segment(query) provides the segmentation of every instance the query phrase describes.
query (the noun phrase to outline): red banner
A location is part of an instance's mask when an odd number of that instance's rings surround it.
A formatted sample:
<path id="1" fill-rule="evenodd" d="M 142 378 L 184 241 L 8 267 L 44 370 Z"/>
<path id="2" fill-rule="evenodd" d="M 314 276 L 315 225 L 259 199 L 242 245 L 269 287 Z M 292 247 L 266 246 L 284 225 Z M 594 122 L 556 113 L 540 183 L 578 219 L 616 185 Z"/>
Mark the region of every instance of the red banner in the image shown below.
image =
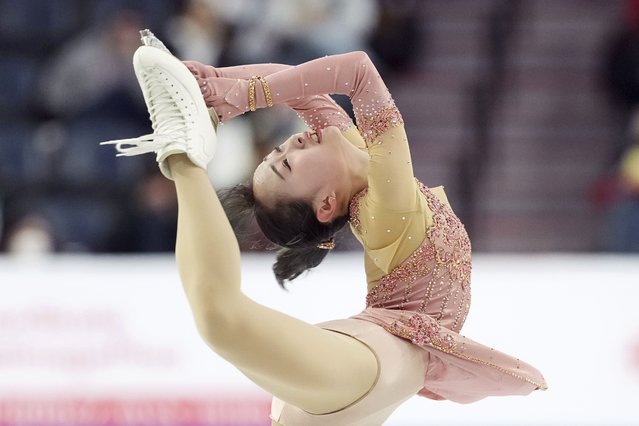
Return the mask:
<path id="1" fill-rule="evenodd" d="M 95 425 L 118 426 L 222 426 L 264 426 L 272 424 L 269 419 L 270 401 L 262 398 L 238 398 L 206 399 L 101 399 L 94 400 L 74 399 L 50 399 L 4 400 L 0 401 L 0 426 L 91 426 Z"/>

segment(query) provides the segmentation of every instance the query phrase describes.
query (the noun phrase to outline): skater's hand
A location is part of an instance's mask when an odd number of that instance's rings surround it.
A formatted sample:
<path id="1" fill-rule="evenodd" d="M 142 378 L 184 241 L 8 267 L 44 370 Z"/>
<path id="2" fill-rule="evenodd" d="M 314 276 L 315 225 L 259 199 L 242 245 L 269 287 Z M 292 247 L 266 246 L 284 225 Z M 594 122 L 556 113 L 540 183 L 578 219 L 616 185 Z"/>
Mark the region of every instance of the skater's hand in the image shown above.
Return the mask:
<path id="1" fill-rule="evenodd" d="M 242 114 L 248 111 L 248 82 L 240 79 L 224 78 L 215 77 L 211 78 L 198 79 L 198 83 L 206 104 L 209 107 L 213 107 L 217 113 L 221 121 L 225 121 Z"/>
<path id="2" fill-rule="evenodd" d="M 196 79 L 205 102 L 208 107 L 213 107 L 217 113 L 221 121 L 225 121 L 242 114 L 246 111 L 248 103 L 248 83 L 243 80 L 228 78 L 216 77 L 215 68 L 196 61 L 184 61 L 184 63 Z M 247 86 L 246 88 L 239 86 Z"/>
<path id="3" fill-rule="evenodd" d="M 216 77 L 215 69 L 213 66 L 207 65 L 197 61 L 183 61 L 183 62 L 192 74 L 197 78 L 203 78 L 201 79 L 207 78 Z"/>

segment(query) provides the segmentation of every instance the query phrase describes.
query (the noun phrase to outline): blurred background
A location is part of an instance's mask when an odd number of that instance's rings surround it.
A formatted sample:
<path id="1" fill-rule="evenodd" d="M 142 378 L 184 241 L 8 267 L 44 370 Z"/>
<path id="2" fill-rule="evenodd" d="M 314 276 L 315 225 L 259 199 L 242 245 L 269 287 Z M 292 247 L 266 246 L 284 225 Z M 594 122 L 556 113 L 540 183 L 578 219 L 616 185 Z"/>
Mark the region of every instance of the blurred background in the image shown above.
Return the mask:
<path id="1" fill-rule="evenodd" d="M 177 56 L 218 66 L 257 62 L 299 63 L 319 56 L 364 49 L 376 63 L 405 119 L 416 176 L 428 186 L 444 185 L 453 206 L 470 233 L 480 270 L 496 273 L 512 260 L 533 276 L 565 282 L 592 282 L 591 293 L 623 295 L 611 302 L 612 307 L 638 296 L 639 216 L 639 0 L 12 0 L 0 0 L 0 283 L 4 299 L 0 311 L 0 395 L 21 395 L 18 402 L 0 398 L 0 424 L 262 424 L 268 401 L 260 392 L 244 406 L 224 392 L 220 403 L 173 402 L 176 413 L 189 408 L 217 414 L 200 423 L 183 419 L 102 421 L 98 413 L 111 413 L 118 404 L 109 399 L 165 370 L 185 379 L 168 380 L 178 396 L 203 389 L 189 356 L 131 346 L 121 333 L 136 339 L 154 327 L 140 320 L 154 311 L 138 282 L 144 271 L 162 292 L 179 282 L 173 266 L 177 205 L 172 183 L 159 174 L 153 156 L 116 159 L 112 148 L 98 146 L 99 141 L 137 136 L 152 131 L 130 60 L 139 43 L 138 29 L 151 28 Z M 263 154 L 301 127 L 295 115 L 283 107 L 240 117 L 220 127 L 218 154 L 208 172 L 217 189 L 247 180 Z M 28 404 L 35 393 L 47 401 L 62 388 L 84 394 L 97 389 L 103 405 L 92 406 L 93 420 L 56 423 L 55 417 L 36 417 L 49 409 Z M 94 333 L 108 337 L 86 353 L 72 343 L 62 349 L 70 357 L 65 367 L 38 356 L 22 365 L 24 354 L 57 353 L 58 346 L 31 347 L 23 332 L 36 330 L 35 338 L 63 333 L 71 343 L 79 334 L 71 325 L 88 319 Z M 628 338 L 612 342 L 621 357 L 619 378 L 639 373 L 639 320 L 630 306 L 616 323 Z M 273 279 L 268 274 L 270 262 L 258 253 L 269 247 L 261 241 L 243 242 L 249 273 L 277 295 Z M 255 290 L 267 302 L 309 320 L 329 319 L 294 309 L 299 293 L 276 301 Z M 561 300 L 570 306 L 582 304 L 580 313 L 600 312 L 599 301 L 564 292 Z M 345 232 L 334 256 L 357 260 L 358 244 Z M 97 349 L 104 344 L 126 347 L 107 368 Z M 469 413 L 462 424 L 525 424 L 506 416 L 502 423 Z M 527 294 L 531 317 L 538 313 L 532 303 L 535 285 L 522 283 L 514 298 Z M 540 271 L 548 266 L 538 258 L 569 265 L 552 278 Z M 90 368 L 67 370 L 79 352 L 93 360 Z M 182 328 L 171 336 L 177 340 L 190 325 L 187 306 L 179 306 Z M 587 424 L 586 418 L 572 423 L 555 417 L 535 420 L 528 424 Z M 354 305 L 345 305 L 334 315 L 349 315 L 361 309 L 362 293 Z M 57 408 L 82 415 L 81 398 Z M 517 279 L 514 273 L 486 287 L 494 290 Z M 166 292 L 161 312 L 182 296 Z M 632 424 L 632 410 L 608 424 Z M 227 372 L 242 392 L 253 387 Z M 423 424 L 410 415 L 391 424 Z M 447 413 L 435 424 L 459 424 Z M 138 414 L 153 411 L 142 403 L 131 409 Z M 604 333 L 605 324 L 589 319 L 597 333 Z M 326 280 L 339 280 L 340 259 L 336 267 Z M 183 348 L 200 347 L 195 334 Z M 237 420 L 240 411 L 259 415 Z M 214 377 L 229 366 L 210 368 Z M 141 394 L 155 396 L 152 383 Z M 135 371 L 150 367 L 143 379 Z M 543 347 L 531 352 L 543 358 Z M 119 296 L 107 298 L 107 288 Z M 48 322 L 52 330 L 38 328 Z"/>
<path id="2" fill-rule="evenodd" d="M 135 136 L 150 131 L 148 116 L 131 65 L 132 53 L 139 44 L 137 30 L 149 26 L 181 57 L 220 66 L 267 61 L 293 64 L 326 54 L 362 49 L 373 57 L 405 118 L 417 177 L 429 186 L 444 185 L 458 214 L 463 218 L 477 251 L 558 252 L 639 251 L 639 163 L 636 142 L 639 125 L 635 110 L 639 97 L 639 1 L 560 0 L 348 1 L 239 0 L 231 2 L 211 0 L 0 0 L 0 230 L 2 251 L 107 252 L 158 252 L 173 250 L 176 214 L 172 183 L 161 179 L 151 157 L 116 159 L 111 148 L 98 146 L 99 141 Z M 222 151 L 210 172 L 217 188 L 247 180 L 257 161 L 301 124 L 284 108 L 244 116 L 222 128 Z M 346 240 L 342 249 L 357 247 Z"/>

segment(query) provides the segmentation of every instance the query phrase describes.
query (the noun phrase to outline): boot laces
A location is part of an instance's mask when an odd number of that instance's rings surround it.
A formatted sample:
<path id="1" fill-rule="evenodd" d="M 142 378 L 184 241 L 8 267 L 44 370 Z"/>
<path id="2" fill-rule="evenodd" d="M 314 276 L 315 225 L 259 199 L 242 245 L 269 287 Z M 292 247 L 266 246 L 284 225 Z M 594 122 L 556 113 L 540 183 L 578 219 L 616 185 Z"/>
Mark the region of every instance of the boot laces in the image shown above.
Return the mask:
<path id="1" fill-rule="evenodd" d="M 154 68 L 145 72 L 142 77 L 144 86 L 148 91 L 147 105 L 153 129 L 153 133 L 133 138 L 103 142 L 100 144 L 113 144 L 118 152 L 117 156 L 133 156 L 152 152 L 156 152 L 171 143 L 179 143 L 186 146 L 188 135 L 188 124 L 186 118 L 166 86 L 167 78 L 159 74 Z"/>

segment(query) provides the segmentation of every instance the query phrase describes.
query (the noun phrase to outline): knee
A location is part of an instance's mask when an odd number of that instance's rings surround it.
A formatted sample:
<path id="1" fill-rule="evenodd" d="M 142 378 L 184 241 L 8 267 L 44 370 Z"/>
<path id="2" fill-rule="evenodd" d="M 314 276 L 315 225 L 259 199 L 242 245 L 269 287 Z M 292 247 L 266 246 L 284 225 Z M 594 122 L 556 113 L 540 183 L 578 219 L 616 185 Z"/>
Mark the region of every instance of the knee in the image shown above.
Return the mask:
<path id="1" fill-rule="evenodd" d="M 198 308 L 193 307 L 192 310 L 198 332 L 207 345 L 211 347 L 214 351 L 223 356 L 227 352 L 233 347 L 238 337 L 238 330 L 241 320 L 240 316 L 242 312 L 241 302 L 230 297 L 224 297 L 222 302 L 221 300 L 211 301 L 205 304 L 201 304 Z"/>

